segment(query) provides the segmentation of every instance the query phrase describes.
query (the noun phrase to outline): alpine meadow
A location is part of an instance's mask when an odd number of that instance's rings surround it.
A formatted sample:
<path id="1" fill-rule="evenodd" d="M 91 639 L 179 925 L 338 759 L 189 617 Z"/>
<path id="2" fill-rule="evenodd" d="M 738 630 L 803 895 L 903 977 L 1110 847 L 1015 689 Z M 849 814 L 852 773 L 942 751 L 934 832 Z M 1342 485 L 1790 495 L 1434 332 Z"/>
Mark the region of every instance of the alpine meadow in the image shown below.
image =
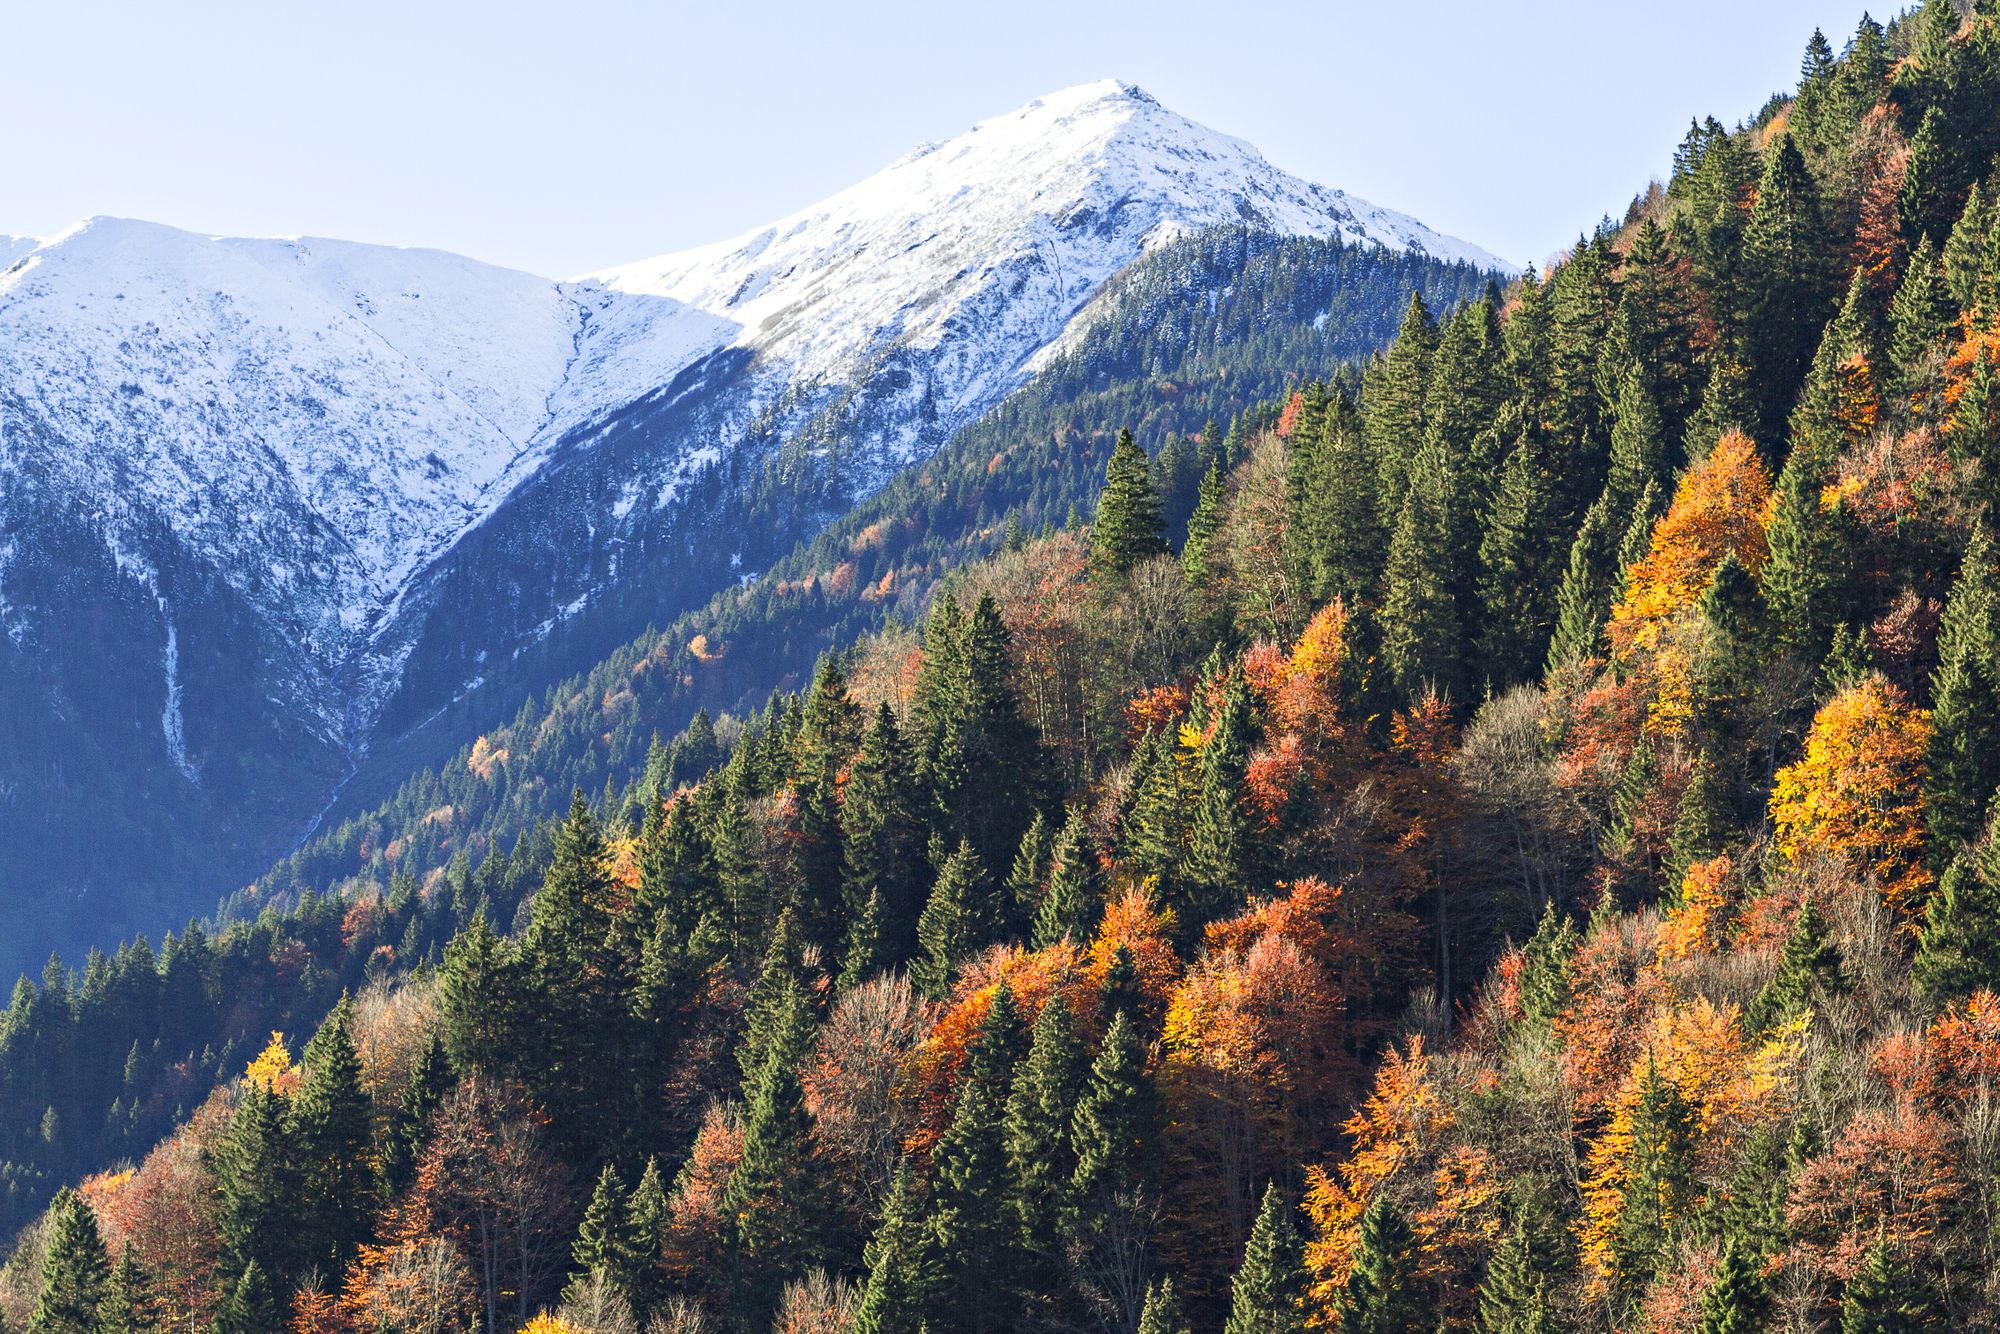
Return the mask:
<path id="1" fill-rule="evenodd" d="M 556 282 L 430 250 L 209 236 L 110 217 L 0 247 L 0 966 L 24 969 L 0 1025 L 0 1334 L 1554 1334 L 1861 1334 L 2000 1329 L 2000 0 L 1931 0 L 1806 45 L 1795 86 L 1734 123 L 1702 115 L 1655 180 L 1545 264 L 1525 269 L 1404 215 L 1297 177 L 1117 80 L 1054 92 L 734 240 Z"/>

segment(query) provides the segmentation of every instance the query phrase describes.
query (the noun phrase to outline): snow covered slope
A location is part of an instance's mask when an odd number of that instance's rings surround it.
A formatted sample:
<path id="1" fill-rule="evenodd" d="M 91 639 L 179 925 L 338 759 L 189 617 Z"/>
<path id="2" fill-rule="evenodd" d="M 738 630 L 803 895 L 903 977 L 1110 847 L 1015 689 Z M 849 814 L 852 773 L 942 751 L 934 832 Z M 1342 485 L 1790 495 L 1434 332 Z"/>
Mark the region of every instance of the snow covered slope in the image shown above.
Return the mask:
<path id="1" fill-rule="evenodd" d="M 296 833 L 336 772 L 385 733 L 404 733 L 582 615 L 624 599 L 598 634 L 629 633 L 757 567 L 740 534 L 706 528 L 689 497 L 817 459 L 810 493 L 780 505 L 791 531 L 810 531 L 997 405 L 1080 326 L 1105 283 L 1168 238 L 1220 225 L 1370 244 L 1498 269 L 1499 259 L 1403 216 L 1280 172 L 1245 144 L 1185 120 L 1132 86 L 1107 81 L 1062 91 L 910 155 L 816 206 L 732 240 L 559 283 L 446 254 L 313 239 L 239 240 L 102 217 L 45 240 L 0 237 L 0 697 L 32 680 L 60 724 L 119 741 L 113 751 L 217 808 L 254 797 L 259 819 Z M 0 845 L 13 817 L 0 799 Z"/>

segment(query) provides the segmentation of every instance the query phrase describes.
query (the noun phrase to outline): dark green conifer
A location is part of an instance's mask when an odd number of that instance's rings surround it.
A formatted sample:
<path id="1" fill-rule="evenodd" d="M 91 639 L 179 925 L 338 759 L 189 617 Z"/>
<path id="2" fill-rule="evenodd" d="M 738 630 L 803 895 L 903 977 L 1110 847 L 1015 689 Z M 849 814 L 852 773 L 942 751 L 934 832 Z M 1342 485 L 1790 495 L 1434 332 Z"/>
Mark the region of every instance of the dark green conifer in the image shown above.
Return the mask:
<path id="1" fill-rule="evenodd" d="M 1894 373 L 1892 383 L 1907 396 L 1923 394 L 1936 370 L 1945 336 L 1956 314 L 1944 277 L 1938 250 L 1929 235 L 1923 236 L 1907 260 L 1904 276 L 1890 305 L 1889 361 Z"/>
<path id="2" fill-rule="evenodd" d="M 1795 923 L 1782 951 L 1779 969 L 1747 1010 L 1744 1022 L 1753 1031 L 1765 1030 L 1805 1010 L 1817 997 L 1841 995 L 1846 989 L 1840 950 L 1827 936 L 1824 923 L 1810 897 L 1802 902 Z"/>
<path id="3" fill-rule="evenodd" d="M 937 1146 L 931 1220 L 934 1250 L 937 1254 L 946 1302 L 972 1332 L 1013 1328 L 1016 1321 L 1018 1289 L 1024 1259 L 1016 1216 L 1009 1206 L 1013 1192 L 1006 1141 L 1005 1081 L 974 1071 L 961 1081 L 951 1123 Z M 992 1039 L 983 1031 L 975 1047 L 990 1047 Z M 996 1052 L 975 1053 L 974 1061 L 995 1059 Z"/>
<path id="4" fill-rule="evenodd" d="M 1778 438 L 1830 312 L 1831 298 L 1827 260 L 1831 250 L 1817 186 L 1793 137 L 1786 133 L 1766 153 L 1766 164 L 1744 235 L 1744 268 L 1748 293 L 1744 328 L 1749 362 L 1755 372 L 1754 390 L 1759 404 L 1756 438 L 1767 446 Z"/>
<path id="5" fill-rule="evenodd" d="M 1196 507 L 1189 521 L 1187 535 L 1181 551 L 1182 568 L 1189 585 L 1198 597 L 1207 591 L 1216 573 L 1212 550 L 1213 542 L 1226 516 L 1228 496 L 1228 479 L 1218 460 L 1211 464 L 1200 485 Z"/>
<path id="6" fill-rule="evenodd" d="M 928 1327 L 925 1319 L 939 1300 L 940 1281 L 933 1249 L 933 1234 L 925 1219 L 920 1186 L 907 1161 L 898 1166 L 880 1224 L 865 1248 L 863 1262 L 866 1272 L 854 1322 L 855 1334 L 922 1334 Z"/>
<path id="7" fill-rule="evenodd" d="M 917 924 L 918 952 L 910 967 L 911 982 L 923 994 L 934 997 L 945 996 L 960 961 L 985 941 L 989 933 L 985 910 L 988 894 L 985 872 L 970 843 L 963 841 L 944 861 L 931 894 Z"/>
<path id="8" fill-rule="evenodd" d="M 2000 987 L 2000 848 L 1991 825 L 1986 836 L 1955 859 L 1925 906 L 1924 920 L 1912 966 L 1912 977 L 1921 991 L 1939 1005 L 1984 988 Z"/>
<path id="9" fill-rule="evenodd" d="M 1406 699 L 1414 699 L 1430 688 L 1446 695 L 1460 694 L 1458 675 L 1463 646 L 1462 628 L 1453 591 L 1458 571 L 1453 558 L 1452 485 L 1446 461 L 1437 449 L 1421 449 L 1410 465 L 1409 479 L 1390 540 L 1380 616 L 1383 656 L 1391 680 Z"/>
<path id="10" fill-rule="evenodd" d="M 1223 1334 L 1302 1334 L 1306 1327 L 1306 1275 L 1302 1242 L 1288 1203 L 1274 1182 L 1267 1189 L 1231 1288 L 1231 1303 Z M 1341 1329 L 1379 1334 L 1402 1326 L 1368 1324 L 1369 1311 L 1340 1304 Z M 1364 1219 L 1364 1247 L 1366 1243 L 1366 1223 Z"/>
<path id="11" fill-rule="evenodd" d="M 278 1302 L 270 1277 L 256 1261 L 252 1260 L 226 1288 L 215 1318 L 214 1334 L 269 1334 L 281 1326 Z"/>
<path id="12" fill-rule="evenodd" d="M 516 986 L 516 969 L 512 949 L 494 933 L 482 910 L 452 940 L 446 950 L 439 991 L 439 1005 L 444 1044 L 453 1069 L 458 1075 L 498 1076 L 508 1069 L 516 1051 L 516 1034 L 512 1019 Z"/>
<path id="13" fill-rule="evenodd" d="M 342 1273 L 359 1243 L 367 1237 L 374 1198 L 370 1158 L 372 1105 L 361 1083 L 361 1065 L 351 1037 L 353 1003 L 344 996 L 305 1048 L 303 1059 L 304 1077 L 290 1107 L 289 1138 L 299 1193 L 296 1212 L 297 1243 L 302 1262 L 324 1274 Z"/>
<path id="14" fill-rule="evenodd" d="M 136 1259 L 128 1242 L 112 1273 L 103 1303 L 99 1307 L 99 1329 L 102 1334 L 147 1334 L 160 1326 L 157 1297 L 150 1277 Z"/>
<path id="15" fill-rule="evenodd" d="M 1761 1256 L 1732 1237 L 1726 1241 L 1707 1290 L 1702 1297 L 1699 1334 L 1759 1334 L 1767 1328 L 1769 1297 L 1762 1271 Z"/>
<path id="16" fill-rule="evenodd" d="M 1164 524 L 1147 457 L 1135 443 L 1129 430 L 1121 430 L 1107 466 L 1106 483 L 1100 495 L 1092 526 L 1091 557 L 1092 570 L 1101 578 L 1121 578 L 1136 564 L 1166 552 Z"/>
<path id="17" fill-rule="evenodd" d="M 1170 1276 L 1162 1276 L 1158 1282 L 1149 1287 L 1136 1334 L 1192 1334 L 1184 1316 Z"/>
<path id="18" fill-rule="evenodd" d="M 1188 827 L 1185 901 L 1172 905 L 1183 931 L 1197 932 L 1209 921 L 1235 907 L 1249 888 L 1254 850 L 1250 828 L 1242 806 L 1243 785 L 1249 759 L 1252 723 L 1248 691 L 1239 675 L 1231 675 L 1217 719 L 1201 751 L 1201 780 Z"/>
<path id="19" fill-rule="evenodd" d="M 274 1273 L 289 1281 L 298 1260 L 297 1231 L 298 1171 L 287 1132 L 284 1099 L 258 1081 L 247 1081 L 216 1160 L 218 1201 L 216 1220 L 222 1246 L 219 1270 L 229 1293 L 253 1266 L 267 1296 Z"/>
<path id="20" fill-rule="evenodd" d="M 1038 809 L 1034 813 L 1017 851 L 1005 883 L 1005 899 L 1009 912 L 1010 930 L 1023 933 L 1034 920 L 1048 883 L 1053 832 L 1049 829 L 1045 813 Z"/>
<path id="21" fill-rule="evenodd" d="M 47 1232 L 40 1275 L 41 1285 L 28 1325 L 31 1334 L 96 1334 L 101 1328 L 101 1309 L 111 1288 L 111 1267 L 93 1209 L 82 1197 L 66 1186 L 58 1191 L 48 1210 Z"/>
<path id="22" fill-rule="evenodd" d="M 1544 1241 L 1526 1218 L 1517 1216 L 1492 1256 L 1479 1287 L 1475 1326 L 1476 1334 L 1553 1334 L 1554 1325 L 1550 1310 L 1546 1268 L 1548 1257 L 1536 1249 Z"/>
<path id="23" fill-rule="evenodd" d="M 1334 1302 L 1343 1330 L 1358 1334 L 1416 1334 L 1430 1325 L 1423 1308 L 1416 1272 L 1418 1258 L 1415 1237 L 1401 1213 L 1379 1192 L 1363 1215 L 1349 1276 Z"/>
<path id="24" fill-rule="evenodd" d="M 1401 513 L 1412 463 L 1423 445 L 1426 424 L 1425 393 L 1438 340 L 1437 325 L 1419 292 L 1413 292 L 1394 341 L 1367 374 L 1363 398 L 1364 429 L 1380 473 L 1377 492 L 1385 527 L 1394 527 Z"/>
<path id="25" fill-rule="evenodd" d="M 1496 692 L 1532 678 L 1541 668 L 1553 627 L 1551 543 L 1556 540 L 1552 483 L 1531 440 L 1525 435 L 1507 456 L 1479 550 L 1477 661 L 1486 686 Z"/>
<path id="26" fill-rule="evenodd" d="M 1066 937 L 1083 945 L 1094 929 L 1101 910 L 1101 896 L 1097 881 L 1096 854 L 1086 827 L 1082 807 L 1072 807 L 1050 851 L 1048 887 L 1035 915 L 1031 937 L 1032 948 L 1043 949 Z"/>
<path id="27" fill-rule="evenodd" d="M 785 1281 L 800 1274 L 819 1252 L 823 1185 L 814 1179 L 813 1124 L 804 1102 L 800 1071 L 814 1041 L 815 1027 L 807 997 L 795 979 L 788 979 L 779 999 L 763 1065 L 746 1099 L 742 1155 L 722 1194 L 722 1213 L 732 1224 L 725 1242 L 730 1248 L 733 1301 L 738 1311 L 753 1322 L 767 1318 Z"/>
<path id="28" fill-rule="evenodd" d="M 1546 905 L 1536 930 L 1524 947 L 1520 986 L 1523 1015 L 1528 1022 L 1545 1026 L 1569 1006 L 1572 996 L 1570 976 L 1573 956 L 1580 942 L 1579 932 L 1567 914 L 1559 913 L 1551 901 Z"/>
<path id="29" fill-rule="evenodd" d="M 1084 1082 L 1084 1052 L 1067 1004 L 1058 997 L 1045 1003 L 1036 1019 L 1030 1048 L 1007 1099 L 1005 1137 L 1012 1178 L 1013 1206 L 1023 1247 L 1042 1260 L 1045 1273 L 1053 1269 L 1070 1204 L 1075 1158 L 1069 1122 Z"/>
<path id="30" fill-rule="evenodd" d="M 1631 1122 L 1631 1147 L 1625 1167 L 1625 1184 L 1611 1250 L 1619 1288 L 1629 1295 L 1643 1291 L 1669 1253 L 1669 1247 L 1694 1199 L 1695 1182 L 1693 1159 L 1696 1143 L 1693 1113 L 1678 1087 L 1649 1062 Z"/>
<path id="31" fill-rule="evenodd" d="M 669 1294 L 664 1264 L 664 1251 L 671 1223 L 670 1204 L 657 1158 L 649 1158 L 646 1169 L 627 1202 L 625 1225 L 629 1247 L 627 1293 L 636 1315 L 642 1320 L 663 1303 Z"/>
<path id="32" fill-rule="evenodd" d="M 910 925 L 921 906 L 923 857 L 918 801 L 909 756 L 895 714 L 885 702 L 879 708 L 852 765 L 842 799 L 842 843 L 845 860 L 845 897 L 850 913 L 862 910 L 872 896 L 879 896 L 883 931 L 877 943 L 884 965 L 905 960 L 913 943 Z"/>
<path id="33" fill-rule="evenodd" d="M 1929 1327 L 1933 1301 L 1922 1285 L 1894 1255 L 1886 1242 L 1879 1242 L 1871 1250 L 1861 1270 L 1847 1283 L 1840 1309 L 1840 1334 L 1911 1334 Z"/>
<path id="34" fill-rule="evenodd" d="M 594 1273 L 603 1273 L 622 1291 L 628 1288 L 627 1276 L 633 1251 L 625 1192 L 614 1166 L 607 1162 L 600 1173 L 571 1250 L 574 1267 L 570 1276 L 573 1285 L 587 1279 Z"/>
<path id="35" fill-rule="evenodd" d="M 1601 656 L 1603 627 L 1609 612 L 1615 575 L 1616 553 L 1625 518 L 1617 513 L 1614 498 L 1606 494 L 1593 503 L 1586 512 L 1570 549 L 1567 565 L 1556 595 L 1554 628 L 1549 646 L 1547 670 L 1557 672 L 1586 659 Z"/>

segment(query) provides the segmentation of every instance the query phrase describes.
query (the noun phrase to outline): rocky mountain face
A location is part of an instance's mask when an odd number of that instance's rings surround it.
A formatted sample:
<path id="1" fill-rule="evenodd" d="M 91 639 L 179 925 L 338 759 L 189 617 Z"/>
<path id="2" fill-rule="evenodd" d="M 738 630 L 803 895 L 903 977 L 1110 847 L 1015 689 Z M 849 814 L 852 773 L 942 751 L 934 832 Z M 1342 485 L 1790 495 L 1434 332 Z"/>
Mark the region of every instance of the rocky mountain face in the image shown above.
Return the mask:
<path id="1" fill-rule="evenodd" d="M 449 709 L 560 678 L 624 639 L 757 572 L 1001 402 L 1082 328 L 1105 285 L 1163 242 L 1219 226 L 1369 244 L 1497 269 L 1500 260 L 1402 216 L 1278 171 L 1245 144 L 1186 121 L 1134 87 L 1106 82 L 1063 91 L 912 154 L 832 199 L 736 239 L 559 283 L 446 254 L 327 241 L 214 239 L 147 223 L 97 218 L 47 241 L 0 239 L 0 933 L 30 950 L 146 929 L 205 906 L 310 832 L 356 764 Z M 80 801 L 102 812 L 87 843 L 72 836 Z"/>

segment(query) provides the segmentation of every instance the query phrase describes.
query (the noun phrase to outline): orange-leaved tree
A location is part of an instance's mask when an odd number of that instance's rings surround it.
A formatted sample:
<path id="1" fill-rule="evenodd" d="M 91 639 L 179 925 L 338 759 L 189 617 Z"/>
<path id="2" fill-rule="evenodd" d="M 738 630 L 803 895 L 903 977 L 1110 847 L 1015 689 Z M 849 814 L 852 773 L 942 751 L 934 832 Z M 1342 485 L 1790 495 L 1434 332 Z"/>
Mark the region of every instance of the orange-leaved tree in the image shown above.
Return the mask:
<path id="1" fill-rule="evenodd" d="M 1819 854 L 1845 860 L 1857 871 L 1873 877 L 1886 901 L 1901 913 L 1907 926 L 1932 878 L 1924 859 L 1924 814 L 1921 794 L 1930 729 L 1930 712 L 1911 706 L 1898 689 L 1878 674 L 1870 674 L 1826 703 L 1816 714 L 1801 759 L 1778 772 L 1770 805 L 1780 851 L 1797 861 Z"/>

